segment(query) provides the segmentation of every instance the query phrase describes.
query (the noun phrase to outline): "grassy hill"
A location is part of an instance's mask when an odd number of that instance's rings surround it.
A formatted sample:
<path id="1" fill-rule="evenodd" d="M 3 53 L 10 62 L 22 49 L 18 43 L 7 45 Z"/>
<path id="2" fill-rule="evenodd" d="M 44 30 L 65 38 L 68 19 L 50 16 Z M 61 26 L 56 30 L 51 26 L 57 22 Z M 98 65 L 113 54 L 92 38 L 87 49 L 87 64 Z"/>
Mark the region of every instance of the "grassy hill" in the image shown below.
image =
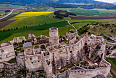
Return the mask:
<path id="1" fill-rule="evenodd" d="M 116 19 L 103 19 L 101 20 L 70 20 L 70 23 L 75 26 L 76 29 L 77 27 L 77 31 L 78 30 L 84 26 L 88 24 L 90 24 L 89 27 L 90 25 L 90 29 L 87 31 L 91 33 L 89 35 L 93 34 L 98 35 L 100 35 L 102 33 L 109 35 L 111 35 L 116 36 L 115 32 L 116 34 Z M 82 35 L 82 36 L 86 34 L 84 33 L 80 35 Z M 94 24 L 98 23 L 97 25 L 94 25 Z M 99 24 L 103 24 L 104 25 L 98 25 Z M 114 30 L 113 31 L 113 32 L 110 31 Z M 113 24 L 114 24 L 114 25 L 113 26 Z"/>

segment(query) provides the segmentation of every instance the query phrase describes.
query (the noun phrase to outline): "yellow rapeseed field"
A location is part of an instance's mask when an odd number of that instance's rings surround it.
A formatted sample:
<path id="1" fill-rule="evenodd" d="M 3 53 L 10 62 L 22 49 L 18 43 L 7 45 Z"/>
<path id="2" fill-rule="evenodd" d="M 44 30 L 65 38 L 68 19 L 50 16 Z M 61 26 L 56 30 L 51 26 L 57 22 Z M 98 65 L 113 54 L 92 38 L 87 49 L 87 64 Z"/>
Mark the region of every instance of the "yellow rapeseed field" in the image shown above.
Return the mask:
<path id="1" fill-rule="evenodd" d="M 46 15 L 54 12 L 55 11 L 47 11 L 49 12 L 45 11 L 47 12 L 25 12 L 18 15 L 11 19 L 9 20 L 21 19 L 34 16 Z"/>
<path id="2" fill-rule="evenodd" d="M 48 23 L 48 19 L 45 19 L 43 21 L 43 18 L 38 19 L 34 18 L 37 16 L 46 15 L 52 13 L 54 13 L 54 11 L 47 11 L 43 12 L 25 12 L 18 15 L 8 20 L 17 20 L 13 22 L 6 26 L 1 29 L 1 30 L 6 29 L 16 28 L 16 27 L 20 28 L 26 26 L 36 26 L 36 25 Z M 55 22 L 58 20 L 56 19 L 55 18 L 56 21 Z M 53 18 L 52 18 L 53 20 L 55 19 Z M 52 21 L 51 19 L 51 21 L 50 24 Z M 44 21 L 46 20 L 46 22 Z M 31 18 L 31 19 L 30 20 L 30 18 Z M 26 20 L 25 21 L 25 19 L 26 19 Z"/>

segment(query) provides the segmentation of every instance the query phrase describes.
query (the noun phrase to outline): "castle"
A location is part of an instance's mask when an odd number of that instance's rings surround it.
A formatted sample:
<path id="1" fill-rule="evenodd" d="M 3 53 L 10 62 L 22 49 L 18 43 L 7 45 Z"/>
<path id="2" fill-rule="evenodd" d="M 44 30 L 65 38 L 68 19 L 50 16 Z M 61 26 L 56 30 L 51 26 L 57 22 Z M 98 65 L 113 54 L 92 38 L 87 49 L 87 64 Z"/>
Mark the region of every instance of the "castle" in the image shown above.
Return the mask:
<path id="1" fill-rule="evenodd" d="M 20 42 L 24 40 L 25 43 L 24 42 L 23 46 L 24 51 L 22 52 L 17 53 L 16 58 L 17 62 L 17 66 L 21 67 L 25 67 L 26 69 L 27 70 L 31 72 L 32 71 L 43 70 L 46 72 L 47 78 L 91 78 L 99 75 L 103 75 L 106 78 L 107 78 L 110 72 L 110 70 L 111 64 L 106 61 L 105 58 L 105 48 L 106 44 L 104 43 L 104 39 L 100 36 L 91 35 L 89 38 L 87 33 L 85 37 L 79 38 L 76 32 L 74 33 L 67 32 L 66 35 L 66 36 L 59 37 L 58 32 L 58 28 L 50 28 L 49 31 L 49 37 L 45 36 L 36 37 L 36 36 L 29 34 L 28 41 L 29 42 L 25 42 L 26 41 L 25 37 L 19 38 L 22 40 L 17 41 L 15 40 L 16 38 L 13 39 L 13 41 L 10 41 L 12 45 L 15 42 Z M 10 53 L 14 52 L 13 45 L 12 46 L 11 51 L 8 51 L 8 53 Z M 12 53 L 13 57 L 15 57 L 15 53 L 14 56 Z M 1 53 L 3 51 L 1 50 L 0 50 Z M 8 61 L 9 60 L 4 60 L 4 61 Z M 8 59 L 10 60 L 11 58 Z M 17 39 L 19 39 L 18 37 Z M 97 47 L 97 51 L 96 49 Z M 2 60 L 1 62 L 3 62 Z"/>

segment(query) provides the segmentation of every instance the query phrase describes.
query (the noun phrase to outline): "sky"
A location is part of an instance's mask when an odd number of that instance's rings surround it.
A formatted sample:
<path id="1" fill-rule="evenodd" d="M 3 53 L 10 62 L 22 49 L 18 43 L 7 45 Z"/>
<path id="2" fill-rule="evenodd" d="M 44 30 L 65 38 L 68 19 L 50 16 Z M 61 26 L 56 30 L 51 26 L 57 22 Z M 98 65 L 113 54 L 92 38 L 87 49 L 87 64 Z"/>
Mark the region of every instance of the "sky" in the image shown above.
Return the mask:
<path id="1" fill-rule="evenodd" d="M 95 1 L 99 1 L 111 3 L 116 2 L 116 0 L 97 0 Z"/>

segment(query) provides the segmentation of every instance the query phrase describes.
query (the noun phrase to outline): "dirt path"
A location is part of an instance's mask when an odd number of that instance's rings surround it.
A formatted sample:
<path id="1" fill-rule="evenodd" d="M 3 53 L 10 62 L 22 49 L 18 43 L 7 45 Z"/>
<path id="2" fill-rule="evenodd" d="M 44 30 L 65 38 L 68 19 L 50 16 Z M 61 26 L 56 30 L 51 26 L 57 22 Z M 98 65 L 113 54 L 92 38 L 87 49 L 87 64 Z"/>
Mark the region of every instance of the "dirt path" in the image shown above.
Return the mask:
<path id="1" fill-rule="evenodd" d="M 77 33 L 78 36 L 78 32 L 76 28 L 71 24 L 70 24 L 69 20 L 66 20 L 69 24 L 70 25 L 74 28 Z"/>

